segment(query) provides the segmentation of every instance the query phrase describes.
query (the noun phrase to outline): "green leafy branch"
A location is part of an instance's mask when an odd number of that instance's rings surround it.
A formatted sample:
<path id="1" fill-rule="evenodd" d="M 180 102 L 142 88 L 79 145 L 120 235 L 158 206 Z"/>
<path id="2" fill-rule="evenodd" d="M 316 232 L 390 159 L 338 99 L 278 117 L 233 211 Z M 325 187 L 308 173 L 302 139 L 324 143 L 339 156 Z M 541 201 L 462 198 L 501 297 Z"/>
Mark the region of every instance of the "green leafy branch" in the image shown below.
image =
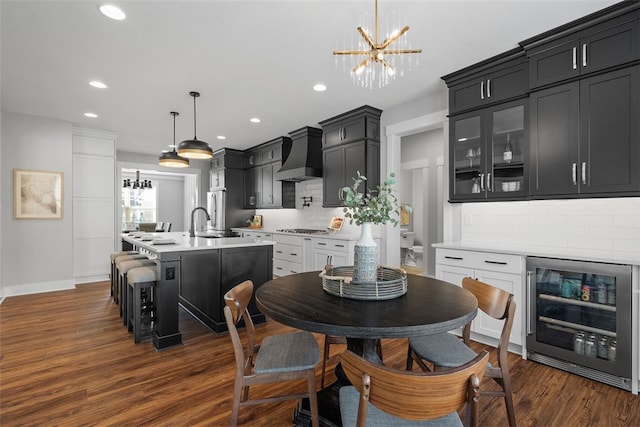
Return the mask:
<path id="1" fill-rule="evenodd" d="M 399 208 L 396 197 L 391 186 L 395 183 L 395 174 L 392 172 L 386 180 L 373 191 L 366 190 L 364 194 L 358 191 L 360 185 L 368 179 L 358 171 L 352 187 L 343 187 L 345 208 L 342 210 L 352 225 L 355 220 L 356 225 L 360 225 L 366 222 L 377 224 L 384 224 L 390 221 L 395 227 L 398 223 L 396 217 L 399 213 Z"/>

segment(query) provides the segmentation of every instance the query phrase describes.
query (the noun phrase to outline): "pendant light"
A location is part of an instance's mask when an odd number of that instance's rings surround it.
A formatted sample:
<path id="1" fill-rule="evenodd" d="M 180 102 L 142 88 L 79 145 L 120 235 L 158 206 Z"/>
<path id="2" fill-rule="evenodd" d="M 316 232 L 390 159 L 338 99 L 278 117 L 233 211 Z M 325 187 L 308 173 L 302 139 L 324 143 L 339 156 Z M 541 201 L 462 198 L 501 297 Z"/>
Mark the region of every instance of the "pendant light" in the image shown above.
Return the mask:
<path id="1" fill-rule="evenodd" d="M 160 156 L 158 164 L 162 166 L 172 167 L 179 168 L 184 168 L 189 166 L 189 159 L 182 157 L 176 152 L 175 129 L 175 124 L 176 116 L 180 114 L 177 112 L 173 112 L 169 113 L 173 116 L 173 150 L 169 151 L 163 151 Z"/>
<path id="2" fill-rule="evenodd" d="M 203 141 L 198 140 L 196 134 L 196 98 L 201 95 L 197 92 L 190 92 L 190 96 L 194 97 L 194 139 L 182 141 L 179 145 L 177 151 L 180 156 L 195 159 L 210 159 L 213 155 L 213 151 L 209 144 Z"/>

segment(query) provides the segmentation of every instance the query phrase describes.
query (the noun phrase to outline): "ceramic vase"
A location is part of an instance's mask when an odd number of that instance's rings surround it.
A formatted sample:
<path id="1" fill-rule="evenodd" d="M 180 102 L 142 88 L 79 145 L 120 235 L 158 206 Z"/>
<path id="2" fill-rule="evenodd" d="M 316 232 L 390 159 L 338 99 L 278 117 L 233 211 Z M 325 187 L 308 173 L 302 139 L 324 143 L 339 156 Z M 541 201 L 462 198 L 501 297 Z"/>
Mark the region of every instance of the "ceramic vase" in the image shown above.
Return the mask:
<path id="1" fill-rule="evenodd" d="M 355 243 L 354 252 L 354 259 L 353 280 L 357 282 L 376 282 L 377 276 L 378 246 L 372 236 L 371 223 L 363 223 L 361 227 L 361 235 L 359 240 Z"/>

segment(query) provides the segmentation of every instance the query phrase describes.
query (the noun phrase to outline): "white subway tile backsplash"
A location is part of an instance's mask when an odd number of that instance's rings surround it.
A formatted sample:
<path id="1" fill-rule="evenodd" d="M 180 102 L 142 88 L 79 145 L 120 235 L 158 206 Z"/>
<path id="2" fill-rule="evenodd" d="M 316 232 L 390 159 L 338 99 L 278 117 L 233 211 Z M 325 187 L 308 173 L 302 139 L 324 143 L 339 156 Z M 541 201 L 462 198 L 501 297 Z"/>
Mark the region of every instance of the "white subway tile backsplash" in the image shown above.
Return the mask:
<path id="1" fill-rule="evenodd" d="M 547 200 L 463 204 L 461 209 L 462 219 L 469 213 L 473 218 L 474 226 L 461 226 L 461 240 L 485 243 L 520 242 L 542 248 L 553 249 L 554 253 L 572 253 L 577 249 L 584 253 L 591 253 L 595 255 L 609 255 L 619 253 L 640 257 L 640 198 L 601 198 L 603 199 Z"/>

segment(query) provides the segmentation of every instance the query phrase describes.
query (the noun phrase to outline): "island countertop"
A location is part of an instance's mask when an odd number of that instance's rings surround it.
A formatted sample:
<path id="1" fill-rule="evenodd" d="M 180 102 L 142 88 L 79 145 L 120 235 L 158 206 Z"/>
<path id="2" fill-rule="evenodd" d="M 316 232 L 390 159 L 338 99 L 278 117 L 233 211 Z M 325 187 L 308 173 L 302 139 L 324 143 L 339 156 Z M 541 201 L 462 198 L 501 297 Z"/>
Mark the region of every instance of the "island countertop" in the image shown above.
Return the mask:
<path id="1" fill-rule="evenodd" d="M 137 233 L 121 234 L 123 240 L 136 246 L 157 254 L 191 251 L 199 251 L 215 249 L 222 249 L 258 246 L 275 245 L 274 241 L 251 238 L 230 237 L 225 238 L 189 237 L 189 232 L 171 232 L 163 233 Z"/>

